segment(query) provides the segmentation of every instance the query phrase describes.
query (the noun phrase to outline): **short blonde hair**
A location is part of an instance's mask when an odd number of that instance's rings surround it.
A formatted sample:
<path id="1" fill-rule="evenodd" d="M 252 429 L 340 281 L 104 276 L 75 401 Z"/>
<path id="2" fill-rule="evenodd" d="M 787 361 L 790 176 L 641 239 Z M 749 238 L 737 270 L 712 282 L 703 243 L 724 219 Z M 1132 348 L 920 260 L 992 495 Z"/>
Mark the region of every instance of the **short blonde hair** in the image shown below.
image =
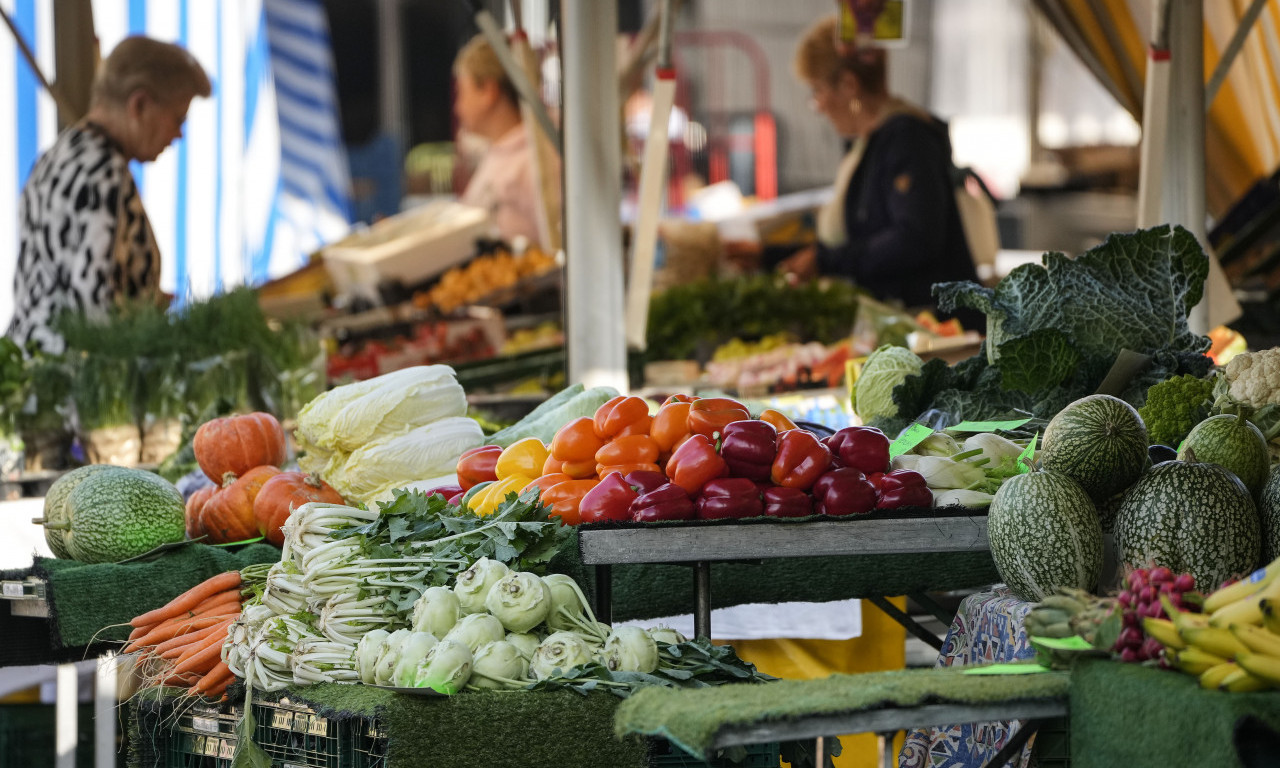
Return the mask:
<path id="1" fill-rule="evenodd" d="M 865 92 L 878 95 L 886 93 L 887 83 L 884 50 L 877 48 L 865 48 L 854 50 L 843 50 L 837 43 L 838 32 L 836 15 L 823 18 L 813 25 L 800 40 L 795 53 L 794 66 L 797 76 L 806 82 L 835 84 L 842 72 L 850 72 Z"/>
<path id="2" fill-rule="evenodd" d="M 188 51 L 176 45 L 141 36 L 131 36 L 120 42 L 100 65 L 91 90 L 91 105 L 123 106 L 136 90 L 144 90 L 156 100 L 168 104 L 184 102 L 196 96 L 207 97 L 211 95 L 211 84 L 203 68 Z"/>
<path id="3" fill-rule="evenodd" d="M 466 74 L 479 84 L 494 82 L 498 85 L 500 94 L 514 106 L 519 106 L 519 101 L 515 88 L 489 42 L 481 35 L 476 35 L 457 54 L 454 64 L 455 75 Z"/>

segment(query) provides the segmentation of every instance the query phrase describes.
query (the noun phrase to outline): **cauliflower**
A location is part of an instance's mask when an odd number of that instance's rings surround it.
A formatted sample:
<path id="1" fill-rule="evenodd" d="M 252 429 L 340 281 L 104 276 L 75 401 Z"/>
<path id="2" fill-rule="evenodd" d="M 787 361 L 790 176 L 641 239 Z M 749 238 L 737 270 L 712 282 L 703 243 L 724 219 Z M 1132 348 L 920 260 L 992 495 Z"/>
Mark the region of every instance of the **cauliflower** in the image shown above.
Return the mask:
<path id="1" fill-rule="evenodd" d="M 1223 377 L 1228 393 L 1233 400 L 1256 409 L 1260 409 L 1268 405 L 1280 404 L 1280 348 L 1273 348 L 1254 352 L 1247 352 L 1236 355 L 1226 365 Z"/>
<path id="2" fill-rule="evenodd" d="M 1181 375 L 1159 382 L 1148 389 L 1146 402 L 1138 411 L 1146 426 L 1151 443 L 1176 447 L 1195 425 L 1208 415 L 1214 386 L 1214 379 L 1201 379 L 1191 375 Z"/>

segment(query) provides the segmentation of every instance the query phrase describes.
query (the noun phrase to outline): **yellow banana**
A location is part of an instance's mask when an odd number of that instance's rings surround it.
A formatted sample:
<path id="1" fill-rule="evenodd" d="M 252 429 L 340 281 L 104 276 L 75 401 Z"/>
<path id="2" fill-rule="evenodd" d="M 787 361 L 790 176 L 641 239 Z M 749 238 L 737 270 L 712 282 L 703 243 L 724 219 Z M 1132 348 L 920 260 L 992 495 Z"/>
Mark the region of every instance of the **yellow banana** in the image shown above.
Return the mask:
<path id="1" fill-rule="evenodd" d="M 1189 647 L 1174 652 L 1171 656 L 1171 661 L 1179 670 L 1198 677 L 1210 668 L 1227 663 L 1228 660 L 1195 647 Z"/>
<path id="2" fill-rule="evenodd" d="M 1210 614 L 1227 605 L 1248 596 L 1265 587 L 1280 574 L 1280 557 L 1263 568 L 1235 583 L 1219 589 L 1206 597 L 1203 606 L 1204 612 Z"/>
<path id="3" fill-rule="evenodd" d="M 1230 692 L 1251 692 L 1265 690 L 1271 687 L 1267 682 L 1256 677 L 1243 668 L 1238 668 L 1225 677 L 1219 685 L 1219 690 Z"/>
<path id="4" fill-rule="evenodd" d="M 1188 645 L 1196 646 L 1216 655 L 1229 659 L 1233 658 L 1239 652 L 1249 649 L 1227 629 L 1215 627 L 1202 627 L 1198 628 L 1190 628 L 1179 632 Z"/>
<path id="5" fill-rule="evenodd" d="M 1262 628 L 1249 625 L 1232 625 L 1229 630 L 1252 652 L 1280 658 L 1280 635 L 1272 633 Z"/>
<path id="6" fill-rule="evenodd" d="M 1199 682 L 1202 688 L 1213 690 L 1218 689 L 1224 680 L 1232 673 L 1241 668 L 1233 662 L 1228 661 L 1210 668 L 1204 672 L 1199 677 Z"/>
<path id="7" fill-rule="evenodd" d="M 1211 626 L 1225 627 L 1235 624 L 1241 624 L 1262 625 L 1263 617 L 1260 602 L 1264 599 L 1271 600 L 1280 598 L 1280 579 L 1273 579 L 1267 585 L 1245 597 L 1221 607 L 1211 613 L 1210 622 Z"/>
<path id="8" fill-rule="evenodd" d="M 1166 594 L 1160 593 L 1159 600 L 1166 614 L 1180 632 L 1185 628 L 1194 627 L 1205 627 L 1209 625 L 1209 617 L 1203 614 L 1185 611 L 1175 606 Z"/>
<path id="9" fill-rule="evenodd" d="M 1186 644 L 1180 636 L 1176 627 L 1172 621 L 1163 619 L 1144 617 L 1141 622 L 1146 635 L 1154 638 L 1166 648 L 1177 649 L 1187 648 Z"/>
<path id="10" fill-rule="evenodd" d="M 1280 659 L 1273 656 L 1248 652 L 1238 655 L 1238 666 L 1246 670 L 1255 677 L 1268 683 L 1274 687 L 1280 687 Z"/>
<path id="11" fill-rule="evenodd" d="M 1259 602 L 1263 615 L 1263 626 L 1269 631 L 1280 636 L 1280 600 L 1265 599 Z"/>

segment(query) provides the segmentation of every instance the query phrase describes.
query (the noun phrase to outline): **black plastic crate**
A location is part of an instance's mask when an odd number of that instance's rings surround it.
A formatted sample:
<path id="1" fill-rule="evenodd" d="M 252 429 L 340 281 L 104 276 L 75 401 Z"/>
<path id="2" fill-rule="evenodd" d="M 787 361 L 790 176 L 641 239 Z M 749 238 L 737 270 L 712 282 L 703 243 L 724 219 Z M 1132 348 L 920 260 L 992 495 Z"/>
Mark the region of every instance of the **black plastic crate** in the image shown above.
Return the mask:
<path id="1" fill-rule="evenodd" d="M 1070 717 L 1059 717 L 1045 720 L 1035 734 L 1032 753 L 1032 765 L 1036 768 L 1067 768 L 1071 765 L 1070 748 Z"/>
<path id="2" fill-rule="evenodd" d="M 745 747 L 746 754 L 740 761 L 735 762 L 726 757 L 715 759 L 711 762 L 707 762 L 664 739 L 654 739 L 649 761 L 653 768 L 777 768 L 781 765 L 780 752 L 780 745 L 776 743 L 749 745 Z"/>
<path id="3" fill-rule="evenodd" d="M 255 741 L 272 759 L 273 766 L 288 766 L 292 768 L 384 768 L 387 739 L 385 731 L 376 721 L 356 719 L 337 720 L 320 716 L 308 708 L 294 705 L 254 703 Z"/>
<path id="4" fill-rule="evenodd" d="M 56 761 L 55 712 L 54 704 L 0 704 L 0 768 L 27 768 L 31 766 L 54 765 Z M 76 764 L 78 768 L 89 768 L 94 765 L 94 709 L 92 704 L 78 705 Z"/>

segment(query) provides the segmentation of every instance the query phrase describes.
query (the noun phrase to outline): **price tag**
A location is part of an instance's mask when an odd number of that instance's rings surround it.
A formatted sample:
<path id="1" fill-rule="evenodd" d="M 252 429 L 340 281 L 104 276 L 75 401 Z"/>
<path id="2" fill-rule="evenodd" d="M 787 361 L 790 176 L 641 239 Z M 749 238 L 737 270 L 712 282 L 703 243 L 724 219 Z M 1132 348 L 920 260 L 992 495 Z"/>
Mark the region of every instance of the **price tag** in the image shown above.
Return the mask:
<path id="1" fill-rule="evenodd" d="M 272 714 L 272 727 L 284 730 L 293 730 L 293 713 L 285 710 L 275 710 Z"/>
<path id="2" fill-rule="evenodd" d="M 222 739 L 218 757 L 221 759 L 229 760 L 234 758 L 236 749 L 236 741 L 232 739 Z"/>
<path id="3" fill-rule="evenodd" d="M 946 431 L 957 432 L 993 432 L 1002 430 L 1007 431 L 1016 430 L 1032 420 L 1028 417 L 1022 419 L 1002 421 L 963 421 L 946 429 Z"/>
<path id="4" fill-rule="evenodd" d="M 1028 473 L 1031 468 L 1031 463 L 1034 457 L 1038 440 L 1039 433 L 1037 432 L 1027 446 L 1017 458 L 1017 465 L 1019 473 Z"/>
<path id="5" fill-rule="evenodd" d="M 324 736 L 328 735 L 328 719 L 320 716 L 313 715 L 310 720 L 309 726 L 307 732 L 312 735 L 320 736 Z"/>
<path id="6" fill-rule="evenodd" d="M 891 443 L 889 453 L 891 459 L 906 453 L 911 450 L 933 434 L 933 430 L 922 424 L 914 423 Z"/>
<path id="7" fill-rule="evenodd" d="M 216 718 L 200 717 L 192 717 L 192 728 L 197 731 L 216 733 L 219 731 L 219 723 Z"/>
<path id="8" fill-rule="evenodd" d="M 1050 671 L 1047 667 L 1032 663 L 1005 663 L 988 665 L 964 670 L 962 674 L 971 675 L 1025 675 L 1042 673 Z"/>
<path id="9" fill-rule="evenodd" d="M 1028 640 L 1034 645 L 1053 650 L 1080 651 L 1090 651 L 1095 649 L 1085 639 L 1076 635 L 1067 638 L 1031 637 Z"/>
<path id="10" fill-rule="evenodd" d="M 7 598 L 20 598 L 25 595 L 23 583 L 18 581 L 6 581 L 2 583 L 3 596 Z"/>

